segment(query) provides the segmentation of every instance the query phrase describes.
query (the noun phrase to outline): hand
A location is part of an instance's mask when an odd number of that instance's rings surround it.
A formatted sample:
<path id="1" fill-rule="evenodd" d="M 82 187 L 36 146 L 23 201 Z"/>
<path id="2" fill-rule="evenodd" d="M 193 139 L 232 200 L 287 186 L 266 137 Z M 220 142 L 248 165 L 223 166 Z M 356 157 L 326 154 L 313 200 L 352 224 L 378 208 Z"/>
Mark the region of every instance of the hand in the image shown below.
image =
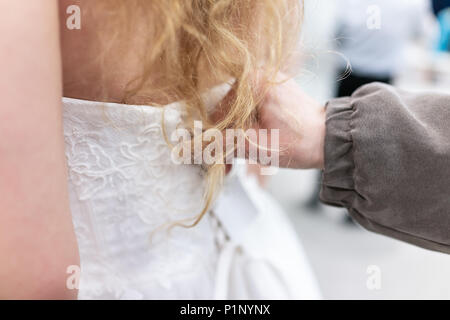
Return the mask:
<path id="1" fill-rule="evenodd" d="M 325 108 L 315 100 L 305 94 L 295 80 L 291 79 L 275 86 L 270 89 L 265 99 L 258 110 L 259 114 L 259 119 L 258 128 L 264 129 L 279 129 L 280 141 L 280 167 L 297 169 L 324 168 L 324 162 L 325 117 Z"/>
<path id="2" fill-rule="evenodd" d="M 294 79 L 283 81 L 282 74 L 276 79 L 279 84 L 272 85 L 257 108 L 258 120 L 253 129 L 267 129 L 267 140 L 270 144 L 264 147 L 269 149 L 271 155 L 278 151 L 279 167 L 298 169 L 323 168 L 324 164 L 325 115 L 325 108 L 303 92 Z M 228 111 L 229 101 L 234 98 L 233 88 L 217 107 L 212 115 L 212 120 L 219 123 Z M 271 129 L 279 129 L 279 146 L 275 147 L 270 145 L 271 137 Z M 256 146 L 261 146 L 258 134 L 255 141 L 250 137 L 246 137 Z M 245 157 L 249 159 L 249 143 L 245 143 Z M 255 78 L 255 88 L 257 88 L 258 78 Z"/>

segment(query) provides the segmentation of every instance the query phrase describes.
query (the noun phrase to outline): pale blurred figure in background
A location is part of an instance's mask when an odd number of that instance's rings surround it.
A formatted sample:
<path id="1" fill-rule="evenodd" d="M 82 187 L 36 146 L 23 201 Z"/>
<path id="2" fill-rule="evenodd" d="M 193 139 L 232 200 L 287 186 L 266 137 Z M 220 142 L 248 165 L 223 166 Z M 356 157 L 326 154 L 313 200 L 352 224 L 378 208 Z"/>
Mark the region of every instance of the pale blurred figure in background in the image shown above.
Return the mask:
<path id="1" fill-rule="evenodd" d="M 429 0 L 341 0 L 337 11 L 336 28 L 336 50 L 342 54 L 348 61 L 350 68 L 348 76 L 338 83 L 337 97 L 350 96 L 356 89 L 365 84 L 375 82 L 392 83 L 395 76 L 401 72 L 404 64 L 408 44 L 414 39 L 430 39 L 430 33 L 427 27 L 430 23 L 431 9 L 431 4 Z M 347 65 L 344 60 L 340 60 L 339 73 L 345 76 Z"/>

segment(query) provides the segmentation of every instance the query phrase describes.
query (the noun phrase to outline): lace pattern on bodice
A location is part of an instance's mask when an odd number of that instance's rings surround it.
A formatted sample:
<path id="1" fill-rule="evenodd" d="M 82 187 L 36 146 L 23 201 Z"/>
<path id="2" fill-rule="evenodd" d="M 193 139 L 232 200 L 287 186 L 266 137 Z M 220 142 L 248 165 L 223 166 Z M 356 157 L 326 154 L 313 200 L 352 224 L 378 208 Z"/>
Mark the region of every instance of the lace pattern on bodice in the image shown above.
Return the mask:
<path id="1" fill-rule="evenodd" d="M 164 137 L 162 120 L 168 137 L 182 122 L 180 103 L 176 103 L 163 108 L 139 106 L 127 106 L 110 103 L 101 103 L 64 98 L 64 130 L 68 168 L 70 201 L 74 225 L 79 245 L 82 273 L 79 295 L 81 299 L 106 298 L 126 299 L 205 298 L 211 297 L 217 250 L 214 244 L 215 228 L 213 221 L 207 215 L 195 229 L 174 228 L 170 232 L 160 227 L 170 223 L 192 217 L 199 213 L 202 207 L 203 183 L 202 170 L 197 166 L 176 164 L 171 161 L 170 148 Z M 196 287 L 193 283 L 202 284 Z"/>

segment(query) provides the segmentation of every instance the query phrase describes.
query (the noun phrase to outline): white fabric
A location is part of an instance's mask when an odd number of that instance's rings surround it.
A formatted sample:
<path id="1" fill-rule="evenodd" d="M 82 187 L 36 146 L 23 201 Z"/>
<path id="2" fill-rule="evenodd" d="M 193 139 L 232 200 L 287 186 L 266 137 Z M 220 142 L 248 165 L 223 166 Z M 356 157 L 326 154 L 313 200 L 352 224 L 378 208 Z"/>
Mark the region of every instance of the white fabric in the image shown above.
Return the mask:
<path id="1" fill-rule="evenodd" d="M 201 167 L 192 165 L 178 165 L 172 162 L 168 145 L 163 135 L 162 122 L 164 118 L 167 136 L 181 124 L 181 103 L 176 103 L 163 107 L 135 106 L 94 102 L 64 98 L 64 131 L 69 172 L 69 188 L 71 209 L 80 252 L 82 273 L 79 294 L 79 299 L 201 299 L 226 298 L 319 298 L 318 291 L 308 265 L 295 235 L 281 210 L 255 185 L 243 186 L 250 183 L 237 174 L 226 180 L 248 193 L 248 199 L 237 199 L 228 203 L 229 213 L 247 207 L 250 198 L 254 197 L 250 218 L 244 221 L 236 217 L 234 222 L 240 235 L 227 238 L 221 219 L 210 213 L 194 228 L 189 229 L 177 227 L 167 232 L 167 224 L 196 216 L 202 208 L 203 180 Z M 213 105 L 223 94 L 217 92 L 206 101 Z"/>
<path id="2" fill-rule="evenodd" d="M 216 277 L 216 285 L 215 298 L 220 299 L 320 299 L 320 293 L 314 276 L 307 259 L 288 218 L 275 201 L 263 190 L 259 187 L 256 178 L 247 177 L 243 167 L 239 167 L 227 179 L 223 192 L 213 209 L 230 238 L 226 243 L 220 255 Z"/>

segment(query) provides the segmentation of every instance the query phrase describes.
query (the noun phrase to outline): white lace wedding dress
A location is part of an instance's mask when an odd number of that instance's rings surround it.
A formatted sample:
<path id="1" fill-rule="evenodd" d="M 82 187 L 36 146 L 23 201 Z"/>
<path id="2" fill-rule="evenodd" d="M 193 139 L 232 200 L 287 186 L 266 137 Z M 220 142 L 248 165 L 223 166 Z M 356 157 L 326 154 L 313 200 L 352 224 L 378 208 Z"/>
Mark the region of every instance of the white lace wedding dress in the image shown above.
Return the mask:
<path id="1" fill-rule="evenodd" d="M 167 136 L 181 124 L 181 103 L 174 103 L 163 107 L 121 105 L 63 98 L 64 131 L 69 172 L 69 188 L 71 209 L 80 252 L 82 273 L 79 288 L 79 299 L 241 299 L 318 298 L 319 294 L 312 274 L 297 238 L 284 214 L 265 192 L 261 190 L 253 180 L 245 177 L 239 169 L 227 177 L 223 193 L 213 208 L 195 228 L 188 229 L 178 227 L 169 231 L 161 226 L 195 216 L 202 209 L 203 180 L 201 167 L 192 165 L 178 165 L 171 161 L 170 151 L 162 130 L 163 120 Z M 211 91 L 205 99 L 209 105 L 214 105 L 224 95 L 223 86 Z"/>

